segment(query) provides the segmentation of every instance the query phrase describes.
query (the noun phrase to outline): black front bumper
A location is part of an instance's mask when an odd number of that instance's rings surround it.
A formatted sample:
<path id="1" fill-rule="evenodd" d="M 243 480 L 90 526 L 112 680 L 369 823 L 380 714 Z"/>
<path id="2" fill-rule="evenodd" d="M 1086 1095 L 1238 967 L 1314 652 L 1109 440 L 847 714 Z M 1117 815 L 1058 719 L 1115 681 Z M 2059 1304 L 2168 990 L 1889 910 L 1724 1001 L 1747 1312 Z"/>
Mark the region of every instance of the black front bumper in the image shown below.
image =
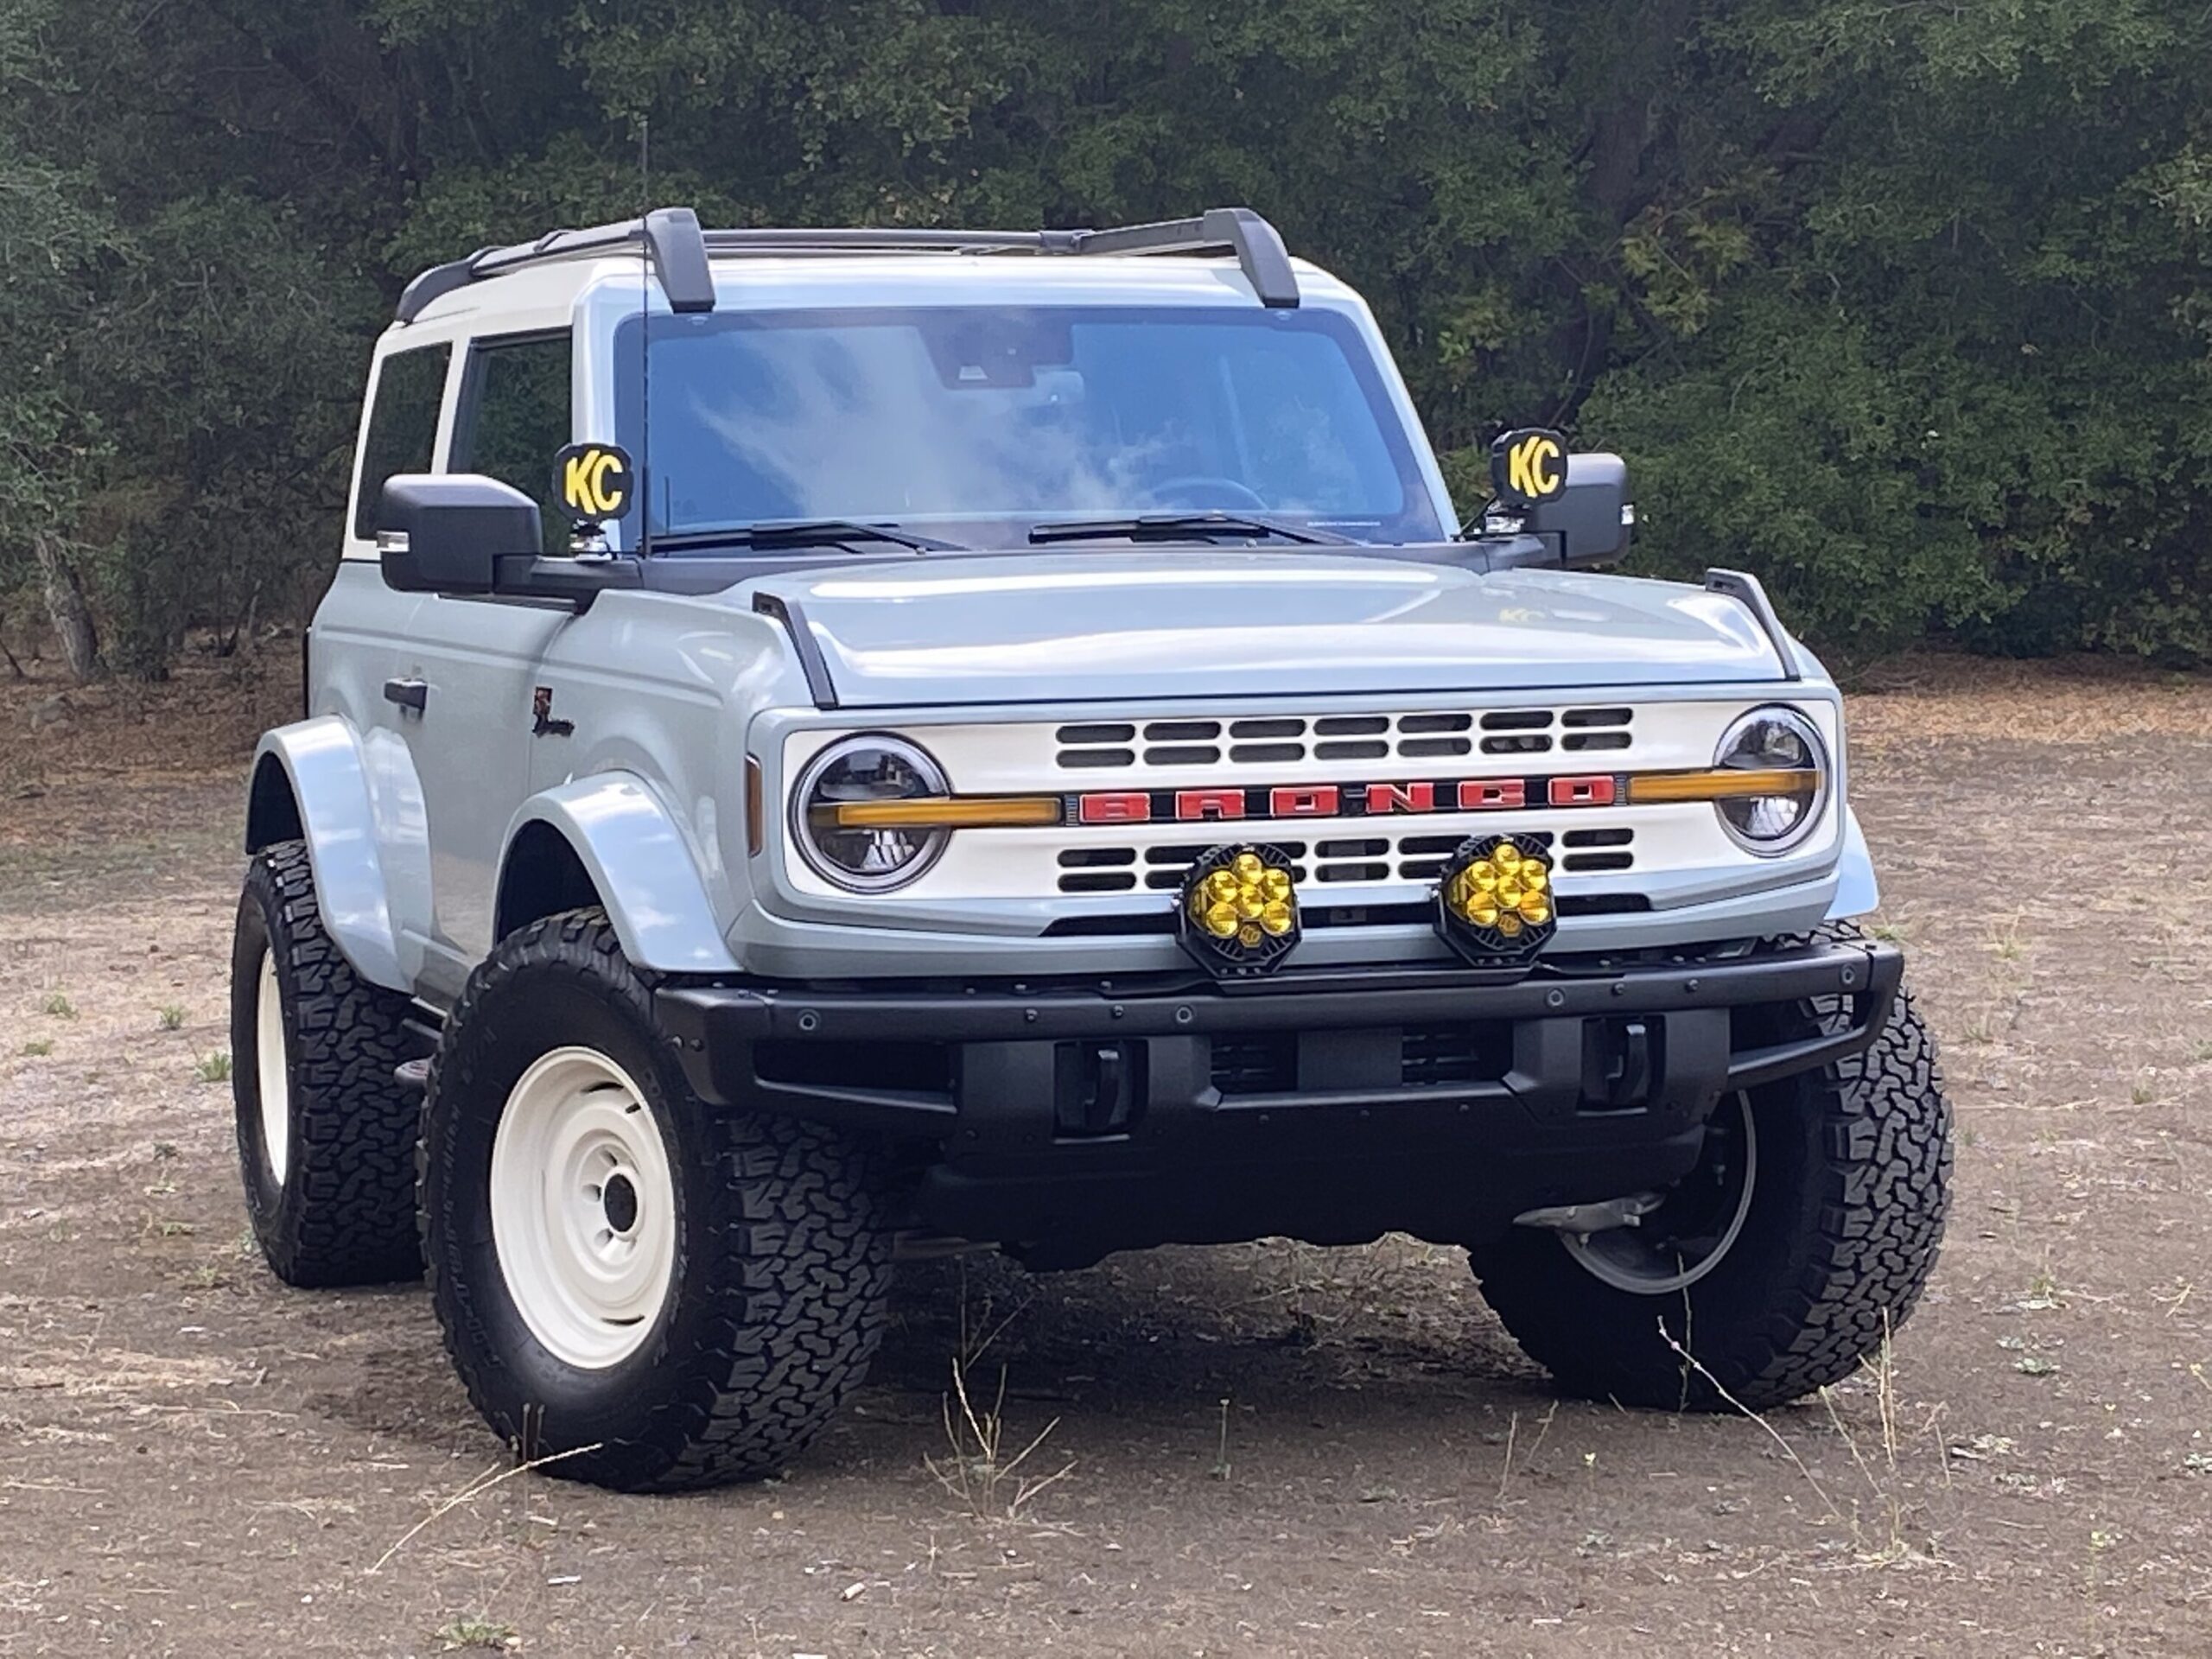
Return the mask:
<path id="1" fill-rule="evenodd" d="M 828 987 L 764 983 L 663 986 L 655 1007 L 697 1093 L 710 1104 L 832 1123 L 876 1135 L 904 1148 L 918 1176 L 903 1223 L 950 1235 L 1022 1243 L 1078 1256 L 1139 1244 L 1291 1234 L 1332 1242 L 1398 1228 L 1445 1239 L 1475 1237 L 1537 1205 L 1596 1200 L 1666 1184 L 1694 1166 L 1707 1118 L 1720 1097 L 1827 1065 L 1871 1044 L 1902 979 L 1900 952 L 1871 943 L 1824 944 L 1730 960 L 1572 972 L 1549 968 L 1509 984 L 1447 969 L 1090 988 Z M 1812 999 L 1842 998 L 1848 1017 L 1815 1023 L 1800 1011 Z"/>

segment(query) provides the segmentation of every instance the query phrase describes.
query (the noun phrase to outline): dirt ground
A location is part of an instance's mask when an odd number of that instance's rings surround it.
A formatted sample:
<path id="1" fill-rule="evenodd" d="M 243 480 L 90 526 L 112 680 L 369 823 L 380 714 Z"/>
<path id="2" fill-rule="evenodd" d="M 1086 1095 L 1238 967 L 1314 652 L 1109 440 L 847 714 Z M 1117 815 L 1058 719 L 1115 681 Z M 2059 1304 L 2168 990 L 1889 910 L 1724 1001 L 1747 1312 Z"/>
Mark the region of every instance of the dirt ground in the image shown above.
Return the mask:
<path id="1" fill-rule="evenodd" d="M 1670 1418 L 1555 1401 L 1486 1312 L 1458 1254 L 1398 1239 L 1337 1253 L 1281 1245 L 1122 1257 L 1090 1272 L 1036 1280 L 988 1259 L 911 1270 L 874 1380 L 817 1449 L 777 1482 L 682 1500 L 619 1497 L 508 1468 L 450 1376 L 423 1290 L 307 1295 L 276 1284 L 245 1236 L 222 1053 L 243 747 L 293 705 L 288 641 L 239 664 L 195 660 L 172 687 L 78 692 L 0 681 L 0 1654 L 406 1654 L 473 1643 L 549 1655 L 919 1656 L 1141 1655 L 2176 1654 L 2212 1651 L 2212 684 L 2150 676 L 1928 662 L 1891 671 L 1853 704 L 1856 799 L 1885 874 L 1882 929 L 1908 944 L 1913 982 L 1943 1041 L 1960 1132 L 1952 1230 L 1929 1297 L 1880 1366 L 1816 1402 L 1756 1420 Z M 944 1402 L 964 1326 L 979 1388 L 1006 1379 L 1001 1461 L 1042 1437 L 1012 1477 L 961 1496 Z"/>

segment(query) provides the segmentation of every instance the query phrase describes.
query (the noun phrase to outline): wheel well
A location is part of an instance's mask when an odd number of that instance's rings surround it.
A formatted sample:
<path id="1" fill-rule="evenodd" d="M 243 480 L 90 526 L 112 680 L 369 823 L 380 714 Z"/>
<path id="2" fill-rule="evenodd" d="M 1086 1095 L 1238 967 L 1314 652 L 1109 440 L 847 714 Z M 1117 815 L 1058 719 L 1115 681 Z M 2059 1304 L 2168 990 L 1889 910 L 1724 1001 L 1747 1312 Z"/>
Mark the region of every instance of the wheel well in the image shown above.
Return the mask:
<path id="1" fill-rule="evenodd" d="M 264 755 L 255 770 L 250 790 L 245 850 L 251 854 L 279 842 L 304 839 L 303 821 L 287 773 L 274 755 Z"/>
<path id="2" fill-rule="evenodd" d="M 495 915 L 495 936 L 502 938 L 550 914 L 603 904 L 603 899 L 576 851 L 559 830 L 543 822 L 532 822 L 520 830 L 508 853 L 499 881 Z"/>

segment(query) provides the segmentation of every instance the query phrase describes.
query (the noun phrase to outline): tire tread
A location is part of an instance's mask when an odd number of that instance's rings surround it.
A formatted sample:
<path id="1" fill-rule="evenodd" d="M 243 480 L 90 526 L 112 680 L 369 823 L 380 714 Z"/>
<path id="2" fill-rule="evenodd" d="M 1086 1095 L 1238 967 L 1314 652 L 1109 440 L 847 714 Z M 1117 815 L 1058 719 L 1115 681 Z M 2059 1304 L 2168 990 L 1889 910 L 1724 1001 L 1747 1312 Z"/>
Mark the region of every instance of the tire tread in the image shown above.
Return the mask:
<path id="1" fill-rule="evenodd" d="M 785 1118 L 704 1109 L 683 1090 L 688 1118 L 704 1130 L 696 1154 L 712 1166 L 715 1213 L 704 1218 L 705 1259 L 690 1265 L 691 1281 L 715 1302 L 698 1341 L 680 1347 L 666 1334 L 654 1363 L 680 1379 L 626 1441 L 549 1464 L 548 1470 L 630 1491 L 684 1491 L 774 1474 L 810 1442 L 866 1372 L 881 1336 L 891 1268 L 888 1239 L 875 1224 L 874 1192 L 862 1150 L 830 1130 Z M 433 1166 L 446 1145 L 435 1120 L 445 1111 L 486 1110 L 469 1037 L 531 981 L 548 975 L 583 976 L 651 1031 L 650 982 L 627 963 L 605 913 L 594 908 L 550 916 L 513 934 L 472 976 L 431 1064 L 424 1135 L 418 1154 L 424 1248 L 448 1353 L 474 1405 L 503 1438 L 521 1444 L 529 1408 L 442 1262 L 467 1221 L 457 1207 L 461 1184 Z M 683 1089 L 673 1063 L 658 1068 L 663 1090 Z"/>
<path id="2" fill-rule="evenodd" d="M 418 1132 L 416 1106 L 395 1077 L 407 1054 L 408 997 L 361 979 L 322 925 L 307 845 L 295 840 L 264 849 L 250 866 L 241 906 L 257 906 L 291 995 L 292 1178 L 274 1207 L 250 1203 L 255 1231 L 273 1270 L 288 1283 L 309 1288 L 408 1281 L 420 1274 L 410 1153 Z M 233 1074 L 241 1155 L 251 1194 L 259 1149 L 249 1112 L 248 1084 L 257 1089 L 250 1044 L 254 986 L 238 983 L 242 967 L 233 963 Z"/>

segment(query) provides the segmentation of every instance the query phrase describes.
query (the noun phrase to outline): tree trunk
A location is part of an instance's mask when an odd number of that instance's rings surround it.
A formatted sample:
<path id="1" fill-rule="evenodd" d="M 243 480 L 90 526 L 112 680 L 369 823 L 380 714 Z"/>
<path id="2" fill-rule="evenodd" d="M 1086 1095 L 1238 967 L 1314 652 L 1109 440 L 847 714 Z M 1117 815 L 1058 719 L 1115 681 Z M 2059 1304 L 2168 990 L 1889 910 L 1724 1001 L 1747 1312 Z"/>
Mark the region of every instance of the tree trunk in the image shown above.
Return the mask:
<path id="1" fill-rule="evenodd" d="M 83 683 L 96 677 L 101 668 L 97 630 L 79 580 L 60 543 L 50 535 L 40 534 L 33 537 L 34 551 L 43 578 L 45 602 L 67 664 L 76 680 Z"/>

